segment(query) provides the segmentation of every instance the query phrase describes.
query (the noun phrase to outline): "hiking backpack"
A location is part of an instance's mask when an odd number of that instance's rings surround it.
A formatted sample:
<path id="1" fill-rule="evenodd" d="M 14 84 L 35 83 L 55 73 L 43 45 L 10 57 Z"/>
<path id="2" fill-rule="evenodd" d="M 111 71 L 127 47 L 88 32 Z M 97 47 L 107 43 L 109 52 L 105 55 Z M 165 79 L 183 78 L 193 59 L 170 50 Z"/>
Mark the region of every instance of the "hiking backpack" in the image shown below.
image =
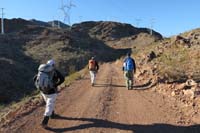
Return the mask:
<path id="1" fill-rule="evenodd" d="M 132 70 L 134 69 L 133 59 L 132 58 L 128 58 L 127 57 L 126 62 L 125 70 L 129 70 L 127 71 Z"/>
<path id="2" fill-rule="evenodd" d="M 53 74 L 54 72 L 53 67 L 45 64 L 42 64 L 38 69 L 39 73 L 38 71 L 37 77 L 35 83 L 36 88 L 42 91 L 43 92 L 47 92 L 51 89 L 54 88 L 53 81 Z"/>
<path id="3" fill-rule="evenodd" d="M 96 65 L 95 62 L 96 64 L 95 60 L 89 60 L 89 70 L 95 70 Z"/>

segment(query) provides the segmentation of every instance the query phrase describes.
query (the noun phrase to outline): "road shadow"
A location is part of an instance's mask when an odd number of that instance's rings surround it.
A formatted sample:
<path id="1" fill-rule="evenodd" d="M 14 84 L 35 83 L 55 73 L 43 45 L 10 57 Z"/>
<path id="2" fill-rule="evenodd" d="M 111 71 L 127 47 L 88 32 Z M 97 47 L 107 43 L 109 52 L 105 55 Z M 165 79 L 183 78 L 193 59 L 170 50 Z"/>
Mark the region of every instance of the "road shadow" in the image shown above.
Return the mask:
<path id="1" fill-rule="evenodd" d="M 200 133 L 200 125 L 182 126 L 173 125 L 169 124 L 157 123 L 149 125 L 131 124 L 119 123 L 101 119 L 91 118 L 75 118 L 62 116 L 58 116 L 54 119 L 66 120 L 71 121 L 69 120 L 76 121 L 82 121 L 87 122 L 89 123 L 81 124 L 76 126 L 61 128 L 55 128 L 51 127 L 47 128 L 47 130 L 55 132 L 61 132 L 74 131 L 87 129 L 92 128 L 101 128 L 112 129 L 116 129 L 128 131 L 132 131 L 134 133 Z"/>

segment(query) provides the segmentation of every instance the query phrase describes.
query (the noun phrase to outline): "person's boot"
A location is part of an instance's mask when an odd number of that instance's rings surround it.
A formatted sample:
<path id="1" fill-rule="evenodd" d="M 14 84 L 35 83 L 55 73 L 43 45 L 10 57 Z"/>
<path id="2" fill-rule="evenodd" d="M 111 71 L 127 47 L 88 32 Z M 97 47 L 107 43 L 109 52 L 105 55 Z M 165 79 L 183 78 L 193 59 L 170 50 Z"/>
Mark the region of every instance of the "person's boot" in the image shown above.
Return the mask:
<path id="1" fill-rule="evenodd" d="M 59 117 L 59 115 L 54 112 L 56 111 L 53 111 L 50 117 L 51 119 L 55 119 Z"/>
<path id="2" fill-rule="evenodd" d="M 131 84 L 129 79 L 127 83 L 128 85 L 128 90 L 131 90 Z"/>
<path id="3" fill-rule="evenodd" d="M 53 111 L 50 117 L 52 119 L 54 119 L 56 115 L 54 111 Z"/>
<path id="4" fill-rule="evenodd" d="M 47 128 L 47 125 L 49 120 L 49 116 L 44 116 L 43 120 L 42 121 L 41 125 L 43 128 Z"/>
<path id="5" fill-rule="evenodd" d="M 133 81 L 131 79 L 131 89 L 133 89 Z"/>
<path id="6" fill-rule="evenodd" d="M 94 86 L 94 83 L 91 83 L 91 86 Z"/>
<path id="7" fill-rule="evenodd" d="M 55 112 L 53 110 L 50 117 L 51 119 L 54 118 L 55 114 Z"/>

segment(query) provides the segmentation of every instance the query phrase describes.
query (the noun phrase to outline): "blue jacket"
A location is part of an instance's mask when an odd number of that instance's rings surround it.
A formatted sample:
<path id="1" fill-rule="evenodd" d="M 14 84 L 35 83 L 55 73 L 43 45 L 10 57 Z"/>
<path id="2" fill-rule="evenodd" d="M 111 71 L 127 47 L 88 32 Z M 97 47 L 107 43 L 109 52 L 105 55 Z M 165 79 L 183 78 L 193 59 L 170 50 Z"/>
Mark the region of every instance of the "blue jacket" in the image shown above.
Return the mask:
<path id="1" fill-rule="evenodd" d="M 123 69 L 124 71 L 128 71 L 128 70 L 136 72 L 136 67 L 134 59 L 130 57 L 126 57 L 128 58 L 125 58 L 123 65 Z M 127 61 L 131 61 L 132 65 L 131 68 L 129 67 L 127 63 L 129 62 Z"/>

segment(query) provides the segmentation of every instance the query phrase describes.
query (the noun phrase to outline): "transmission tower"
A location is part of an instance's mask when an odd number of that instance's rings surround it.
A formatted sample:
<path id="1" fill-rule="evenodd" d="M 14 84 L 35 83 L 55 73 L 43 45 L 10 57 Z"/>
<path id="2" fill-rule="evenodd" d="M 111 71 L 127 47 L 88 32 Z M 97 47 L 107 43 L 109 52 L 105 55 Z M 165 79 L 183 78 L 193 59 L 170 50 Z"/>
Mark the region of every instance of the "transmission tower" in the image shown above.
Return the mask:
<path id="1" fill-rule="evenodd" d="M 66 4 L 65 5 L 63 0 L 61 2 L 61 6 L 60 10 L 63 12 L 64 16 L 64 22 L 68 21 L 66 22 L 70 25 L 71 25 L 70 18 L 70 11 L 72 7 L 76 7 L 76 5 L 72 3 L 72 0 L 71 0 Z"/>
<path id="2" fill-rule="evenodd" d="M 4 34 L 4 11 L 3 13 L 4 8 L 0 8 L 2 9 L 2 13 L 1 24 L 1 34 Z"/>

